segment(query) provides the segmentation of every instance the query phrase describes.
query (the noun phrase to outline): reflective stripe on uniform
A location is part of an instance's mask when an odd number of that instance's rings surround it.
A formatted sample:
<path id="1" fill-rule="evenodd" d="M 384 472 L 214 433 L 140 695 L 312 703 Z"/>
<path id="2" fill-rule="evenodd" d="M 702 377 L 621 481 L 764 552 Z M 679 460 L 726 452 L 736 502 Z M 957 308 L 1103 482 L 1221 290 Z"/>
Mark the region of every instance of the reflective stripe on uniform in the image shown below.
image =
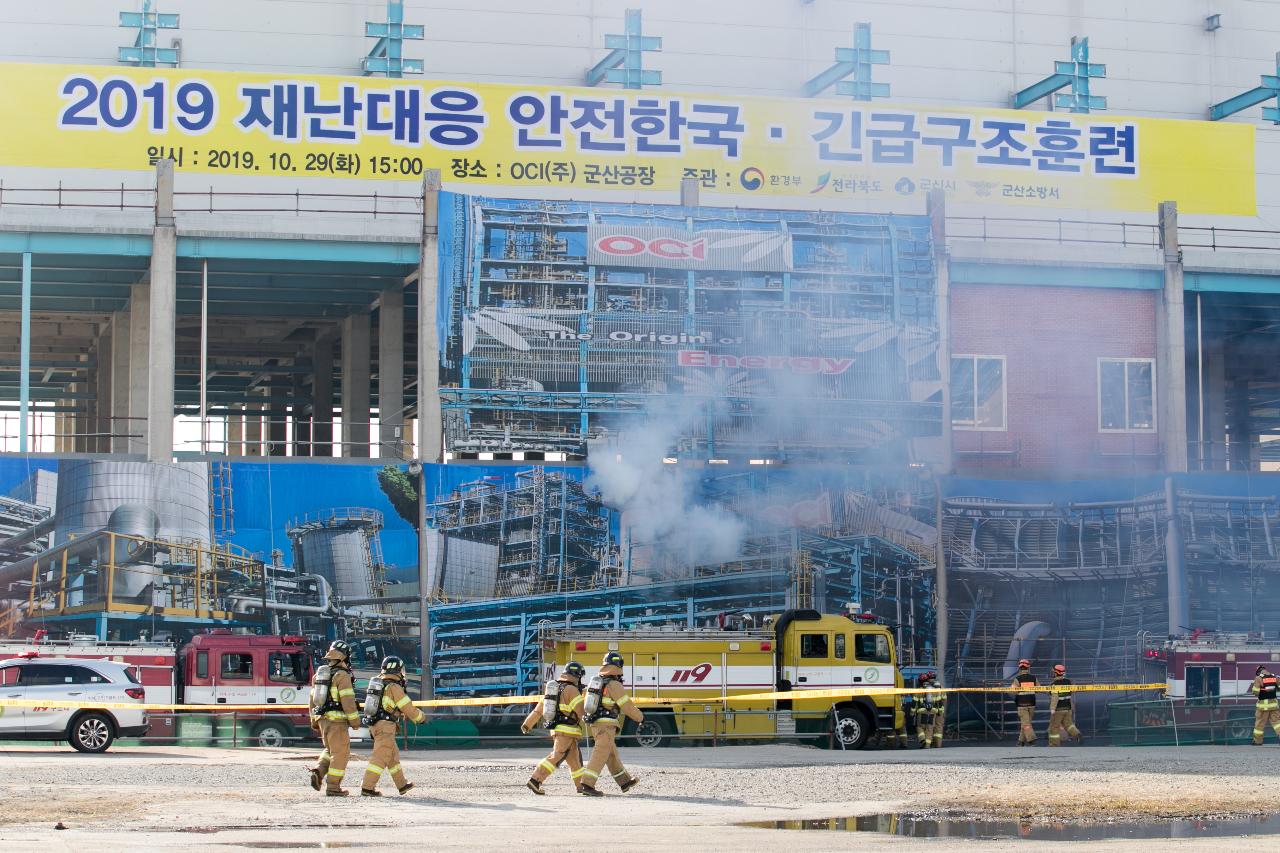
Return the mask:
<path id="1" fill-rule="evenodd" d="M 584 768 L 580 768 L 572 771 L 571 775 L 573 779 L 578 779 L 586 772 Z"/>
<path id="2" fill-rule="evenodd" d="M 349 720 L 358 720 L 359 716 L 358 712 L 350 712 L 345 715 L 345 718 Z"/>
<path id="3" fill-rule="evenodd" d="M 631 701 L 629 696 L 625 695 L 615 701 L 618 706 L 621 706 Z"/>
<path id="4" fill-rule="evenodd" d="M 338 691 L 337 694 L 339 698 L 346 696 L 355 696 L 355 691 L 351 688 L 347 688 Z"/>
<path id="5" fill-rule="evenodd" d="M 549 773 L 553 773 L 556 769 L 556 765 L 552 764 L 549 760 L 544 759 L 540 762 L 540 766 Z"/>
<path id="6" fill-rule="evenodd" d="M 347 719 L 347 715 L 340 711 L 329 711 L 324 714 L 324 718 L 333 721 L 344 721 Z"/>
<path id="7" fill-rule="evenodd" d="M 558 725 L 552 730 L 556 733 L 574 736 L 577 737 L 581 737 L 582 733 L 581 729 L 575 726 L 565 725 Z"/>
<path id="8" fill-rule="evenodd" d="M 612 774 L 615 779 L 619 779 L 628 775 L 628 771 L 624 768 L 617 772 Z"/>
<path id="9" fill-rule="evenodd" d="M 571 710 L 577 707 L 578 705 L 583 703 L 584 699 L 583 695 L 579 693 L 569 704 L 569 709 Z"/>
<path id="10" fill-rule="evenodd" d="M 327 775 L 331 777 L 342 778 L 345 774 L 345 769 L 330 768 L 327 772 Z"/>
<path id="11" fill-rule="evenodd" d="M 621 724 L 617 719 L 609 717 L 603 717 L 594 721 L 594 725 L 609 725 L 618 726 Z"/>
<path id="12" fill-rule="evenodd" d="M 319 757 L 321 761 L 331 761 L 332 755 L 326 749 L 321 753 Z"/>
<path id="13" fill-rule="evenodd" d="M 413 701 L 408 696 L 404 696 L 399 700 L 394 703 L 397 708 L 402 708 L 409 704 Z"/>
<path id="14" fill-rule="evenodd" d="M 573 705 L 561 703 L 558 706 L 560 712 L 566 714 L 571 713 L 573 709 Z"/>
<path id="15" fill-rule="evenodd" d="M 366 772 L 372 772 L 377 774 L 381 774 L 383 772 L 384 768 L 378 765 L 371 763 L 367 763 Z"/>
<path id="16" fill-rule="evenodd" d="M 397 764 L 387 769 L 390 774 L 394 775 L 400 772 L 402 768 L 401 764 L 397 763 Z"/>
<path id="17" fill-rule="evenodd" d="M 582 774 L 589 777 L 593 780 L 599 779 L 599 773 L 598 773 L 587 768 L 582 768 Z"/>

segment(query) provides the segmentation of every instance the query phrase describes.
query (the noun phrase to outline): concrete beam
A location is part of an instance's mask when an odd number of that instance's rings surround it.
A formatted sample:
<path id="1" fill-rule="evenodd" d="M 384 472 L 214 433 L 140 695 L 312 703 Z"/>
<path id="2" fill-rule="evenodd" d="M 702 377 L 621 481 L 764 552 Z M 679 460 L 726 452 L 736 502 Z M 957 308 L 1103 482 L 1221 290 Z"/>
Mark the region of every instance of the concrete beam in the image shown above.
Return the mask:
<path id="1" fill-rule="evenodd" d="M 370 373 L 371 315 L 366 312 L 359 312 L 347 316 L 344 321 L 341 352 L 343 456 L 364 458 L 370 455 L 369 445 L 371 412 L 370 397 Z"/>
<path id="2" fill-rule="evenodd" d="M 378 370 L 379 434 L 380 456 L 386 458 L 405 458 L 408 445 L 404 431 L 403 407 L 404 391 L 404 296 L 402 286 L 397 285 L 382 292 L 379 311 Z"/>

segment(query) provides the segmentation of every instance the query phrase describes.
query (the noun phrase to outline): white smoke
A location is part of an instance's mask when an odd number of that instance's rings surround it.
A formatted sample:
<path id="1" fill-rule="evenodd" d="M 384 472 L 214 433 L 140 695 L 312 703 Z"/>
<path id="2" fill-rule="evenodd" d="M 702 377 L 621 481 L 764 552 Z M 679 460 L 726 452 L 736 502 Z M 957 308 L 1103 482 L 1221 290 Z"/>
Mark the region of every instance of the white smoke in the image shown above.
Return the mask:
<path id="1" fill-rule="evenodd" d="M 675 442 L 706 415 L 705 409 L 683 417 L 673 412 L 649 419 L 635 431 L 627 431 L 624 441 L 590 448 L 591 469 L 586 483 L 599 490 L 605 504 L 621 513 L 633 541 L 651 547 L 654 565 L 686 569 L 699 565 L 726 563 L 739 557 L 748 532 L 747 523 L 724 507 L 701 500 L 695 475 L 687 466 L 663 463 Z"/>

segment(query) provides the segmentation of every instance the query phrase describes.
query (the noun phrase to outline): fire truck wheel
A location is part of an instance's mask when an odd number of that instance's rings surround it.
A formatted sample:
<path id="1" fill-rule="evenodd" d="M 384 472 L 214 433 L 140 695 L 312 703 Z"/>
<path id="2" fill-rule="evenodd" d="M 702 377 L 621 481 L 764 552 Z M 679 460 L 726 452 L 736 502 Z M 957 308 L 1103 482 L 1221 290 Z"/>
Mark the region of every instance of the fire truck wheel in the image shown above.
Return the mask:
<path id="1" fill-rule="evenodd" d="M 670 743 L 671 737 L 666 714 L 649 713 L 641 723 L 635 725 L 631 735 L 633 743 L 637 746 L 647 748 L 654 748 L 666 746 Z"/>
<path id="2" fill-rule="evenodd" d="M 871 735 L 871 727 L 865 712 L 857 708 L 846 708 L 835 709 L 830 721 L 835 748 L 852 749 L 861 749 Z"/>
<path id="3" fill-rule="evenodd" d="M 109 748 L 114 739 L 114 729 L 111 721 L 105 714 L 93 712 L 79 716 L 73 720 L 69 728 L 68 739 L 73 748 L 80 752 L 91 753 L 103 753 Z"/>
<path id="4" fill-rule="evenodd" d="M 254 744 L 260 747 L 277 748 L 286 746 L 292 735 L 291 727 L 284 723 L 276 721 L 266 721 L 258 725 L 253 731 Z"/>

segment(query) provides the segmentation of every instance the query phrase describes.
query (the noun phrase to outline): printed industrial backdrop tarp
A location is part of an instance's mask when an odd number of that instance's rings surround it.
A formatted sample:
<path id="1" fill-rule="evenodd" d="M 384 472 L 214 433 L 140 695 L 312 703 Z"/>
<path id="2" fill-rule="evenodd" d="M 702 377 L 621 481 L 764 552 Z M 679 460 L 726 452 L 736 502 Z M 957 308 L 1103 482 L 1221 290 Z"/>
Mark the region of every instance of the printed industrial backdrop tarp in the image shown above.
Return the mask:
<path id="1" fill-rule="evenodd" d="M 444 193 L 441 202 L 441 290 L 437 304 L 446 441 L 454 451 L 524 450 L 596 452 L 596 441 L 620 441 L 630 451 L 664 455 L 800 457 L 897 464 L 929 460 L 923 443 L 940 436 L 942 411 L 935 282 L 930 224 L 927 217 L 495 199 Z"/>
<path id="2" fill-rule="evenodd" d="M 263 73 L 18 64 L 0 64 L 0 162 L 7 166 L 145 170 L 159 157 L 172 157 L 180 171 L 250 175 L 290 175 L 407 180 L 438 167 L 447 180 L 478 185 L 674 191 L 685 176 L 718 193 L 885 201 L 940 188 L 957 201 L 1048 207 L 1151 211 L 1161 201 L 1174 200 L 1188 213 L 1252 215 L 1255 211 L 1254 129 L 1249 125 L 1113 116 L 769 98 L 518 85 L 333 77 L 289 77 Z"/>

